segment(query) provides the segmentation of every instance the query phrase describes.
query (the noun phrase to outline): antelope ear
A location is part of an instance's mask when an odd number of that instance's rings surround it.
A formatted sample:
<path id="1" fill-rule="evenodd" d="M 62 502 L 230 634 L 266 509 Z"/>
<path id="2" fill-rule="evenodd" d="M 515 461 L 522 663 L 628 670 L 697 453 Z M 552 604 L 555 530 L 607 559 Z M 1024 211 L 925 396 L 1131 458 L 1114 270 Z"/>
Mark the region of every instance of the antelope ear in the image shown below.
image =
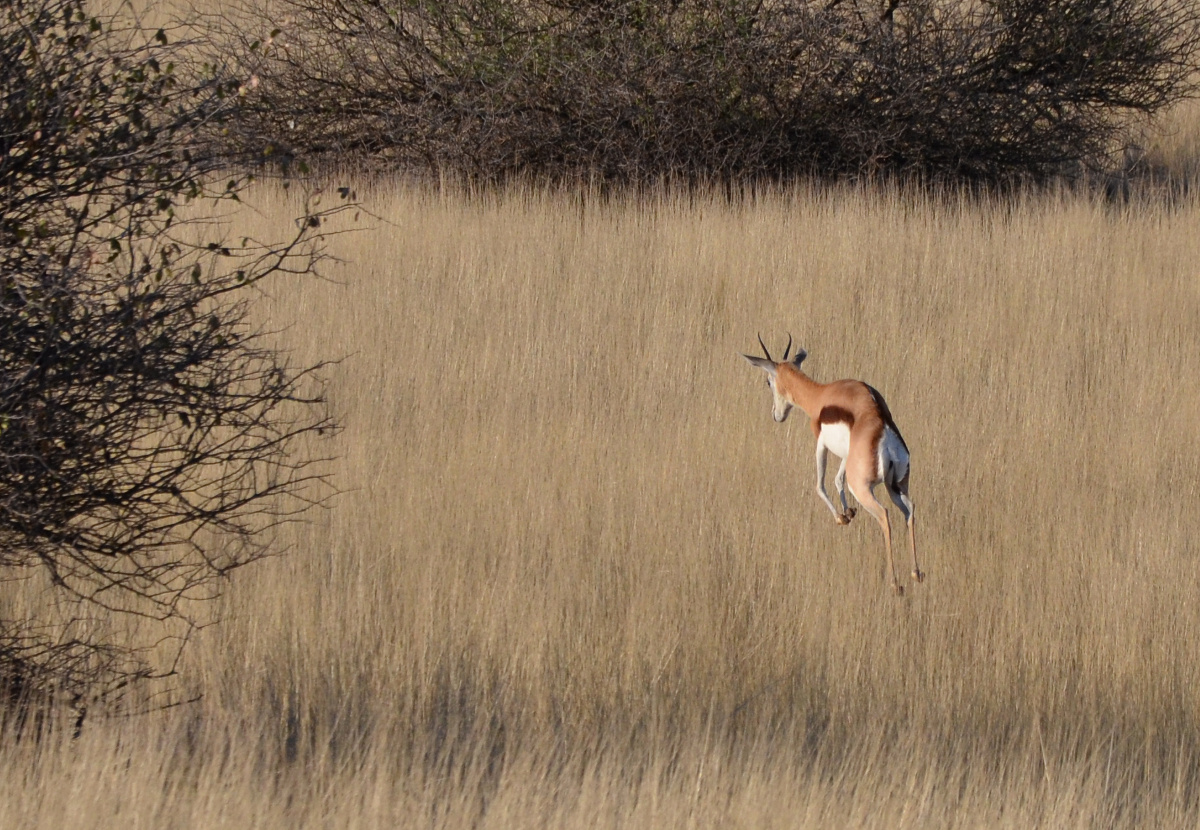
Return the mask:
<path id="1" fill-rule="evenodd" d="M 807 356 L 807 352 L 802 348 L 798 348 L 796 354 L 791 359 L 791 363 L 798 368 Z"/>
<path id="2" fill-rule="evenodd" d="M 753 365 L 764 371 L 773 378 L 777 373 L 777 367 L 775 363 L 767 358 L 743 354 L 742 355 L 743 358 Z"/>

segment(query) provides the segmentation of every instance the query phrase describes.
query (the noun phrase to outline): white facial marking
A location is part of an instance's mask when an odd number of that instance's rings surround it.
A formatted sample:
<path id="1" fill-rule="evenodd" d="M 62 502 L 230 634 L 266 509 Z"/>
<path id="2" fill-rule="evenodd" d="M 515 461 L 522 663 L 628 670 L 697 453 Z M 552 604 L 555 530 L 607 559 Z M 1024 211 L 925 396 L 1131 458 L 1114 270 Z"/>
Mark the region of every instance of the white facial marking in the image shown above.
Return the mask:
<path id="1" fill-rule="evenodd" d="M 773 396 L 773 416 L 776 422 L 783 423 L 789 415 L 792 405 L 778 391 L 773 380 L 770 384 Z"/>

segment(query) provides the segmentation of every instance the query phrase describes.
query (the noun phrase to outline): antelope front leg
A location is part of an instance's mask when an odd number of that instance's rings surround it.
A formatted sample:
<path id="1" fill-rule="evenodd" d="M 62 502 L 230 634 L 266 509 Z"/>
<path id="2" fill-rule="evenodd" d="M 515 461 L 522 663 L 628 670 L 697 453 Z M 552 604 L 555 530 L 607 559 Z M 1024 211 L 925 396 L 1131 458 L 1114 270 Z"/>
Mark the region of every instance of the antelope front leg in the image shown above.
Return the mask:
<path id="1" fill-rule="evenodd" d="M 819 441 L 816 452 L 817 493 L 821 499 L 828 507 L 838 523 L 843 524 L 848 523 L 849 519 L 844 519 L 843 515 L 838 512 L 826 491 L 825 484 L 825 478 L 827 462 L 827 449 Z M 843 472 L 839 472 L 838 476 L 844 476 Z M 844 461 L 841 469 L 844 471 Z"/>
<path id="2" fill-rule="evenodd" d="M 842 507 L 842 513 L 836 517 L 839 524 L 849 524 L 856 514 L 856 509 L 847 506 L 846 493 L 846 459 L 843 457 L 838 471 L 835 476 L 835 486 L 839 495 Z"/>

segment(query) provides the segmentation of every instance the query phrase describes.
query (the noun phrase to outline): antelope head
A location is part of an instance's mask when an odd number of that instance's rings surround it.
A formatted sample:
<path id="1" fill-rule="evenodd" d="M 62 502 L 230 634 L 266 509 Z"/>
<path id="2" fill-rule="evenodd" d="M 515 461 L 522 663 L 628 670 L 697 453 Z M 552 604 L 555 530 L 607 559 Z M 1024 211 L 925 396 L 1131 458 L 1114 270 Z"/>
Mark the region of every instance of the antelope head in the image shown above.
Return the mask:
<path id="1" fill-rule="evenodd" d="M 792 337 L 789 332 L 787 345 L 781 362 L 774 361 L 760 335 L 757 336 L 765 357 L 742 354 L 748 362 L 764 371 L 767 376 L 767 383 L 773 394 L 773 416 L 775 421 L 781 423 L 785 421 L 795 403 L 787 392 L 781 390 L 779 382 L 780 370 L 785 366 L 797 371 L 807 354 L 803 348 L 797 349 L 796 354 L 789 359 L 792 343 Z"/>

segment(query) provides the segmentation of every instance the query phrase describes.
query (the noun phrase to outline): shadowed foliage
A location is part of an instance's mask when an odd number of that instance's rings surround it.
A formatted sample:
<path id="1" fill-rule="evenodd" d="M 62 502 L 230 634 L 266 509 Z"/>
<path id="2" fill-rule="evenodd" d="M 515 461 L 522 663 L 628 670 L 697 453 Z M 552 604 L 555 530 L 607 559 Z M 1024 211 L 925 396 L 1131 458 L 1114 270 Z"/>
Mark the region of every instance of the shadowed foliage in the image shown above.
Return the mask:
<path id="1" fill-rule="evenodd" d="M 305 486 L 321 476 L 307 458 L 291 453 L 298 437 L 329 427 L 312 369 L 293 368 L 247 321 L 247 287 L 276 272 L 311 272 L 319 256 L 309 242 L 322 220 L 310 211 L 282 246 L 228 239 L 214 220 L 189 220 L 193 203 L 236 199 L 245 179 L 215 176 L 218 164 L 196 137 L 228 117 L 237 100 L 236 85 L 210 73 L 185 76 L 175 69 L 182 54 L 163 31 L 145 32 L 91 15 L 78 0 L 19 0 L 0 11 L 0 578 L 40 586 L 39 600 L 24 608 L 0 608 L 0 676 L 8 703 L 64 695 L 78 702 L 114 695 L 135 680 L 172 673 L 175 656 L 195 623 L 197 602 L 216 597 L 228 572 L 265 554 L 261 531 L 293 514 L 318 493 Z M 114 642 L 109 636 L 114 615 L 140 617 L 142 645 Z"/>
<path id="2" fill-rule="evenodd" d="M 1107 167 L 1131 127 L 1192 92 L 1200 32 L 1200 10 L 1189 0 L 831 0 L 638 0 L 501 2 L 497 0 L 279 0 L 226 18 L 213 61 L 256 81 L 230 146 L 277 158 L 299 153 L 382 157 L 397 165 L 431 167 L 486 179 L 517 174 L 624 181 L 672 178 L 730 180 L 881 174 L 989 181 L 1051 176 Z"/>

